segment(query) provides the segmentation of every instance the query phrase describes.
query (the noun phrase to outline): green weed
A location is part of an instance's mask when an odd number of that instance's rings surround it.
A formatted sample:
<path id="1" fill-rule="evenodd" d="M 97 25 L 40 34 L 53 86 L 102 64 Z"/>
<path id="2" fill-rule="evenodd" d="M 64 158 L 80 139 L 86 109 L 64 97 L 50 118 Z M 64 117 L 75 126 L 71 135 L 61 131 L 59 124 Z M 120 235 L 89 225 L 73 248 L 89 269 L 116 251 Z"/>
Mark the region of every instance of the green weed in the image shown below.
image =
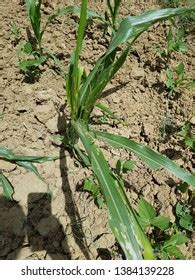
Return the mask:
<path id="1" fill-rule="evenodd" d="M 13 41 L 14 45 L 17 45 L 19 42 L 21 38 L 21 32 L 19 27 L 15 21 L 13 21 L 11 25 L 11 30 L 10 30 L 12 38 L 12 43 Z"/>
<path id="2" fill-rule="evenodd" d="M 179 226 L 183 229 L 185 229 L 192 232 L 193 230 L 193 218 L 191 214 L 190 207 L 189 205 L 182 203 L 184 204 L 182 204 L 178 202 L 176 206 L 176 213 L 178 220 Z"/>
<path id="3" fill-rule="evenodd" d="M 181 251 L 179 246 L 188 242 L 188 238 L 177 229 L 176 223 L 172 223 L 168 217 L 157 215 L 157 213 L 153 206 L 148 202 L 144 199 L 142 197 L 139 201 L 138 206 L 137 213 L 139 221 L 142 226 L 145 230 L 152 227 L 154 236 L 152 238 L 152 234 L 149 235 L 152 241 L 155 253 L 157 258 L 164 259 L 172 259 L 173 257 L 176 259 L 185 259 L 185 257 Z M 177 215 L 183 215 L 182 209 L 179 207 L 182 206 L 178 203 L 176 207 Z M 186 220 L 181 224 L 186 225 Z M 155 231 L 158 234 L 155 237 Z M 188 215 L 192 218 L 190 215 L 185 213 L 185 215 Z M 185 227 L 189 230 L 189 228 Z M 186 210 L 188 213 L 187 209 Z"/>
<path id="4" fill-rule="evenodd" d="M 164 59 L 168 60 L 173 52 L 184 52 L 188 50 L 188 46 L 185 40 L 184 33 L 184 31 L 175 27 L 171 26 L 166 34 L 166 40 L 167 46 L 165 49 L 161 49 L 158 45 L 156 49 L 159 56 Z"/>
<path id="5" fill-rule="evenodd" d="M 178 135 L 182 137 L 184 142 L 187 148 L 188 147 L 192 149 L 195 150 L 195 137 L 192 132 L 192 126 L 190 122 L 191 121 L 186 121 L 182 126 L 180 129 L 180 132 L 179 130 Z"/>
<path id="6" fill-rule="evenodd" d="M 166 76 L 167 80 L 166 80 L 165 84 L 167 88 L 168 93 L 168 97 L 175 97 L 175 96 L 180 94 L 183 87 L 187 88 L 189 83 L 188 82 L 190 75 L 185 71 L 185 67 L 183 63 L 180 63 L 178 66 L 172 69 L 169 66 L 166 70 Z"/>

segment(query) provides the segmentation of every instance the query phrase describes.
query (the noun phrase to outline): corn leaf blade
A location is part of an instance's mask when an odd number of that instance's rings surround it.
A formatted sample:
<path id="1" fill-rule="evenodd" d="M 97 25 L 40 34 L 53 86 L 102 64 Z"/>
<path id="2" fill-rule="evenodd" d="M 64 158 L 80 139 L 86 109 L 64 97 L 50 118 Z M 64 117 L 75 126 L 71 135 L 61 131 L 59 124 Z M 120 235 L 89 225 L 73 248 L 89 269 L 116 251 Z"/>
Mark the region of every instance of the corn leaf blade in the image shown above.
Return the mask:
<path id="1" fill-rule="evenodd" d="M 124 53 L 117 59 L 115 58 L 117 47 L 122 44 L 127 43 L 131 38 L 131 43 L 135 41 L 141 34 L 151 26 L 157 22 L 171 18 L 171 17 L 183 14 L 193 10 L 188 8 L 178 8 L 176 9 L 164 9 L 156 11 L 151 11 L 139 16 L 130 16 L 126 18 L 122 21 L 118 30 L 114 36 L 107 50 L 97 62 L 93 70 L 91 71 L 82 87 L 81 87 L 78 100 L 79 114 L 79 118 L 88 118 L 95 104 L 96 100 L 100 97 L 103 90 L 108 83 L 123 64 L 122 61 L 122 57 Z M 114 60 L 120 60 L 120 63 Z M 82 117 L 84 113 L 85 117 Z M 118 64 L 118 69 L 117 66 L 117 62 Z"/>
<path id="2" fill-rule="evenodd" d="M 76 46 L 76 48 L 72 55 L 70 63 L 68 77 L 67 76 L 66 86 L 67 98 L 69 103 L 71 107 L 71 113 L 73 118 L 75 117 L 74 116 L 77 111 L 78 96 L 82 74 L 82 69 L 79 65 L 79 58 L 82 47 L 83 40 L 84 36 L 85 28 L 87 20 L 87 5 L 88 1 L 87 0 L 83 0 L 80 14 L 80 18 L 78 32 Z"/>
<path id="3" fill-rule="evenodd" d="M 11 161 L 17 162 L 22 161 L 36 162 L 39 163 L 49 161 L 55 160 L 59 158 L 58 156 L 24 156 L 18 155 L 14 153 L 9 149 L 6 148 L 2 146 L 0 146 L 0 158 L 5 159 Z"/>
<path id="4" fill-rule="evenodd" d="M 115 135 L 108 133 L 104 132 L 94 131 L 95 134 L 97 138 L 102 140 L 108 143 L 112 146 L 116 148 L 124 148 L 134 153 L 143 160 L 144 160 L 144 162 L 150 166 L 149 162 L 151 162 L 158 167 L 164 168 L 176 176 L 190 185 L 195 188 L 195 176 L 193 175 L 189 172 L 188 171 L 181 168 L 171 160 L 168 158 L 162 155 L 143 145 L 139 144 L 134 141 L 121 136 Z"/>
<path id="5" fill-rule="evenodd" d="M 3 193 L 6 199 L 9 200 L 13 200 L 13 195 L 14 193 L 13 188 L 11 184 L 7 178 L 1 173 L 0 174 L 0 185 L 2 185 L 3 189 Z"/>
<path id="6" fill-rule="evenodd" d="M 38 171 L 38 170 L 35 165 L 31 162 L 27 161 L 16 161 L 15 163 L 20 166 L 21 166 L 27 170 L 27 171 L 34 172 L 34 174 L 38 176 L 38 178 L 42 180 L 44 183 L 44 180 Z"/>
<path id="7" fill-rule="evenodd" d="M 41 29 L 40 31 L 41 25 L 41 14 L 40 9 L 42 1 L 43 0 L 37 0 L 39 1 L 33 0 L 25 0 L 28 13 L 31 23 L 35 36 L 38 42 L 40 42 L 41 38 Z"/>
<path id="8" fill-rule="evenodd" d="M 120 45 L 130 40 L 130 39 L 134 40 L 136 38 L 145 31 L 151 26 L 156 23 L 170 18 L 184 14 L 187 12 L 191 12 L 195 10 L 195 9 L 189 8 L 175 8 L 177 9 L 167 8 L 169 9 L 164 9 L 153 11 L 149 11 L 141 15 L 135 16 L 129 16 L 122 20 L 118 30 L 115 35 L 107 51 L 107 55 L 115 49 Z"/>
<path id="9" fill-rule="evenodd" d="M 140 225 L 138 221 L 135 213 L 130 204 L 122 187 L 119 182 L 112 174 L 107 162 L 104 157 L 102 153 L 96 146 L 94 143 L 94 139 L 91 135 L 87 130 L 86 127 L 78 122 L 73 122 L 74 127 L 78 133 L 83 144 L 86 150 L 89 157 L 91 163 L 92 169 L 102 189 L 106 203 L 108 207 L 109 211 L 110 226 L 115 236 L 119 242 L 125 254 L 127 259 L 143 259 L 142 252 L 146 259 L 154 259 L 153 252 L 151 246 Z"/>

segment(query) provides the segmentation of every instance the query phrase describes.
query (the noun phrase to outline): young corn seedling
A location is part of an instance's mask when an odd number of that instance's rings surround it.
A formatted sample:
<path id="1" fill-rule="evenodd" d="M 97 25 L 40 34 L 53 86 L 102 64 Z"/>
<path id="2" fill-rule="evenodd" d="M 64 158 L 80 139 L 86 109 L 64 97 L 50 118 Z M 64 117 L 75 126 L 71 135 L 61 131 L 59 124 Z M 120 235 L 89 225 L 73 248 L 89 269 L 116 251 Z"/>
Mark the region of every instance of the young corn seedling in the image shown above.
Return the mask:
<path id="1" fill-rule="evenodd" d="M 178 166 L 169 159 L 151 149 L 124 137 L 101 131 L 94 130 L 90 125 L 90 117 L 93 110 L 104 89 L 115 74 L 123 65 L 129 53 L 130 47 L 137 38 L 152 25 L 160 21 L 168 19 L 171 17 L 183 14 L 190 11 L 188 8 L 168 9 L 151 11 L 139 16 L 129 16 L 122 20 L 118 29 L 112 38 L 107 50 L 97 61 L 94 67 L 87 77 L 80 63 L 79 59 L 82 47 L 87 19 L 87 0 L 83 0 L 82 3 L 75 51 L 73 52 L 70 63 L 69 71 L 66 82 L 66 91 L 68 104 L 71 110 L 71 121 L 70 126 L 67 130 L 67 134 L 65 138 L 65 144 L 68 149 L 72 149 L 85 164 L 92 169 L 94 175 L 99 185 L 109 212 L 109 224 L 115 236 L 122 248 L 127 259 L 154 259 L 154 255 L 152 247 L 143 230 L 139 222 L 136 214 L 127 198 L 124 187 L 112 171 L 102 152 L 96 143 L 96 138 L 104 141 L 115 148 L 122 148 L 134 153 L 146 163 L 150 168 L 155 169 L 164 168 L 195 188 L 195 176 Z M 124 44 L 125 48 L 121 50 L 120 54 L 117 53 L 118 46 Z M 82 147 L 78 144 L 82 142 Z"/>
<path id="2" fill-rule="evenodd" d="M 43 48 L 43 36 L 48 25 L 54 21 L 57 17 L 61 17 L 67 14 L 74 13 L 79 14 L 81 9 L 78 7 L 70 6 L 59 8 L 50 15 L 48 17 L 44 26 L 42 28 L 41 19 L 41 8 L 42 0 L 24 0 L 25 3 L 33 32 L 34 38 L 28 28 L 27 33 L 29 41 L 22 44 L 18 53 L 19 66 L 20 70 L 28 76 L 36 76 L 39 72 L 39 66 L 45 63 L 49 58 L 52 59 L 55 65 L 59 70 L 62 75 L 65 76 L 65 73 L 60 63 L 55 54 L 53 54 L 50 50 Z M 98 18 L 105 22 L 105 19 L 101 16 L 97 15 L 94 11 L 87 10 L 87 15 L 88 19 L 93 17 Z"/>
<path id="3" fill-rule="evenodd" d="M 41 0 L 35 1 L 37 0 L 26 0 L 25 2 L 28 14 L 30 20 L 34 35 L 34 41 L 33 39 L 30 31 L 28 29 L 28 35 L 29 41 L 24 43 L 20 46 L 20 50 L 18 54 L 19 60 L 19 66 L 20 70 L 26 73 L 30 72 L 30 74 L 33 74 L 33 72 L 36 72 L 37 67 L 44 63 L 47 59 L 47 55 L 43 55 L 42 48 L 42 38 L 46 27 L 42 30 L 41 27 L 41 5 L 42 1 Z M 26 60 L 26 56 L 28 57 Z"/>
<path id="4" fill-rule="evenodd" d="M 41 21 L 41 8 L 42 0 L 25 0 L 25 3 L 33 32 L 34 37 L 32 36 L 31 31 L 27 28 L 27 33 L 29 41 L 22 44 L 18 55 L 19 61 L 19 66 L 20 70 L 29 75 L 36 74 L 38 67 L 44 63 L 50 58 L 52 59 L 57 66 L 59 66 L 59 62 L 57 58 L 54 54 L 48 50 L 44 49 L 42 44 L 43 38 L 44 33 L 47 27 L 57 16 L 61 15 L 61 10 L 56 11 L 48 17 L 44 26 L 42 28 Z M 63 13 L 64 14 L 71 12 L 71 10 L 74 10 L 73 7 L 64 8 Z"/>

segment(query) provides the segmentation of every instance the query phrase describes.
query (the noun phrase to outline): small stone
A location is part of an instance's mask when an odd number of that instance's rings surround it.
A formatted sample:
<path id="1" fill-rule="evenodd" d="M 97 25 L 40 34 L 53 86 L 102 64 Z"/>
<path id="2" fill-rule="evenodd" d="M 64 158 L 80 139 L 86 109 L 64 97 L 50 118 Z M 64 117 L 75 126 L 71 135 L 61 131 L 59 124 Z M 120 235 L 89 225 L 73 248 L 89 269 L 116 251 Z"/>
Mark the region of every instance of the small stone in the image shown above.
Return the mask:
<path id="1" fill-rule="evenodd" d="M 31 255 L 32 257 L 33 252 L 32 252 L 30 247 L 25 247 L 20 250 L 18 255 L 17 256 L 17 260 L 24 260 L 30 257 Z"/>
<path id="2" fill-rule="evenodd" d="M 195 116 L 194 116 L 190 119 L 190 123 L 193 125 L 195 125 Z"/>
<path id="3" fill-rule="evenodd" d="M 138 89 L 139 88 L 141 92 L 145 92 L 145 87 L 142 85 L 138 85 Z"/>
<path id="4" fill-rule="evenodd" d="M 38 105 L 35 110 L 35 116 L 41 123 L 45 123 L 46 122 L 50 119 L 51 119 L 55 116 L 56 112 L 55 108 L 52 102 L 48 102 L 47 104 L 42 105 Z"/>
<path id="5" fill-rule="evenodd" d="M 43 102 L 51 100 L 53 94 L 54 93 L 50 92 L 43 90 L 44 91 L 40 91 L 36 92 L 36 101 L 40 103 L 44 103 Z"/>
<path id="6" fill-rule="evenodd" d="M 165 83 L 163 82 L 165 82 L 167 78 L 166 79 L 166 74 L 163 72 L 162 71 L 159 77 L 159 82 Z"/>
<path id="7" fill-rule="evenodd" d="M 59 247 L 60 243 L 57 241 L 53 241 L 52 245 L 56 248 Z"/>
<path id="8" fill-rule="evenodd" d="M 53 118 L 47 121 L 46 124 L 45 124 L 49 132 L 53 134 L 58 132 L 58 121 L 56 117 L 53 117 Z"/>
<path id="9" fill-rule="evenodd" d="M 145 76 L 145 71 L 143 69 L 139 68 L 134 68 L 133 70 L 132 68 L 131 74 L 132 78 L 137 79 L 144 78 Z"/>
<path id="10" fill-rule="evenodd" d="M 183 166 L 184 162 L 181 158 L 174 160 L 176 164 L 180 166 L 180 167 Z"/>
<path id="11" fill-rule="evenodd" d="M 3 160 L 0 159 L 0 170 L 2 170 L 6 172 L 10 172 L 14 170 L 15 168 L 16 170 L 16 165 L 7 161 Z"/>

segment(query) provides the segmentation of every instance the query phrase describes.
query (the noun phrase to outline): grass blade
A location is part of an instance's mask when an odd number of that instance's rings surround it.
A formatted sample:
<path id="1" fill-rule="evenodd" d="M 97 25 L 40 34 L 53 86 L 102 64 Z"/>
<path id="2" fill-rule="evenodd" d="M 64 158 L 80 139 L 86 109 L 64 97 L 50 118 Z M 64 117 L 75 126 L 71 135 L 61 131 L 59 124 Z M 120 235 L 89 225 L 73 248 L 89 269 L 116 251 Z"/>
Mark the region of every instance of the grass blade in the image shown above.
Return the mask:
<path id="1" fill-rule="evenodd" d="M 195 188 L 195 176 L 193 175 L 189 172 L 188 171 L 181 168 L 171 160 L 168 158 L 156 152 L 149 148 L 137 143 L 134 141 L 121 136 L 115 135 L 105 132 L 94 131 L 94 132 L 98 139 L 105 141 L 111 145 L 116 148 L 124 148 L 129 150 L 134 153 L 143 160 L 144 160 L 144 162 L 150 166 L 150 164 L 155 165 L 159 168 L 159 167 L 164 168 L 176 176 L 190 185 Z"/>
<path id="2" fill-rule="evenodd" d="M 98 102 L 95 106 L 99 109 L 105 114 L 109 117 L 113 119 L 115 119 L 120 122 L 120 118 L 113 113 L 111 109 L 102 103 Z"/>
<path id="3" fill-rule="evenodd" d="M 142 252 L 145 259 L 152 259 L 154 258 L 152 249 L 150 244 L 142 229 L 132 208 L 127 198 L 123 188 L 120 184 L 118 180 L 114 177 L 102 153 L 96 146 L 94 143 L 94 139 L 90 133 L 87 130 L 84 125 L 77 122 L 73 122 L 73 126 L 79 135 L 82 142 L 86 150 L 89 157 L 91 163 L 92 169 L 102 189 L 105 199 L 107 205 L 109 210 L 109 220 L 111 228 L 114 234 L 121 246 L 125 254 L 127 259 L 143 259 Z"/>

